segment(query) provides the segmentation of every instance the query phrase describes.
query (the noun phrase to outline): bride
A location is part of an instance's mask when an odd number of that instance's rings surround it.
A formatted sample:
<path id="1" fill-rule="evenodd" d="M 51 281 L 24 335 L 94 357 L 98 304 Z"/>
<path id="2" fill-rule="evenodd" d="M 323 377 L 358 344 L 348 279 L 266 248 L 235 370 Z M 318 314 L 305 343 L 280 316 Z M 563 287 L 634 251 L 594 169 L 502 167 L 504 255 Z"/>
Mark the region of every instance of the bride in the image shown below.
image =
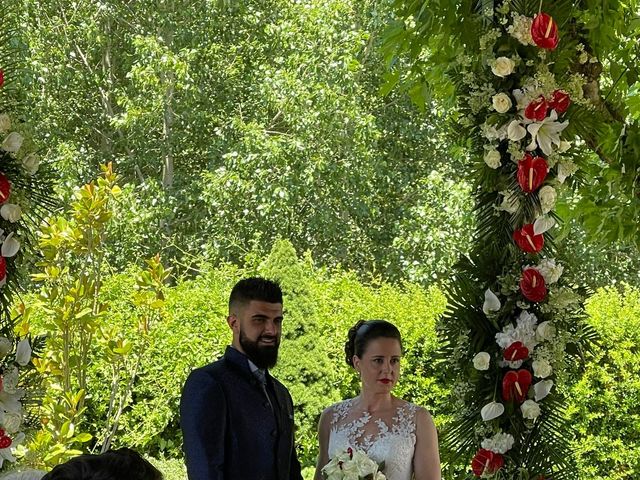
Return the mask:
<path id="1" fill-rule="evenodd" d="M 359 373 L 361 380 L 361 390 L 358 396 L 333 405 L 323 411 L 318 425 L 320 449 L 315 476 L 315 480 L 322 480 L 322 468 L 336 455 L 349 449 L 361 450 L 378 463 L 385 462 L 383 472 L 388 480 L 437 480 L 441 478 L 437 433 L 432 418 L 426 409 L 393 396 L 391 392 L 399 379 L 402 348 L 400 332 L 393 324 L 382 320 L 359 321 L 350 329 L 345 347 L 347 363 Z"/>

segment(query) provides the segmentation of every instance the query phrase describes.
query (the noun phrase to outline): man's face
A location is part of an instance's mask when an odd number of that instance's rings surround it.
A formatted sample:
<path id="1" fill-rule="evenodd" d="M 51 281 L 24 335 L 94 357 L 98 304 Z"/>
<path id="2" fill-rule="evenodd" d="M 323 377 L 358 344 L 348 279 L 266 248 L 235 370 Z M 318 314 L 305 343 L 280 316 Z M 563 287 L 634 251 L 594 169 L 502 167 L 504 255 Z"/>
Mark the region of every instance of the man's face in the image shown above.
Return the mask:
<path id="1" fill-rule="evenodd" d="M 270 368 L 276 365 L 281 334 L 281 326 L 283 318 L 282 304 L 253 300 L 247 304 L 239 306 L 232 311 L 228 319 L 229 324 L 233 331 L 233 344 L 235 348 L 247 355 L 252 362 L 259 368 Z"/>

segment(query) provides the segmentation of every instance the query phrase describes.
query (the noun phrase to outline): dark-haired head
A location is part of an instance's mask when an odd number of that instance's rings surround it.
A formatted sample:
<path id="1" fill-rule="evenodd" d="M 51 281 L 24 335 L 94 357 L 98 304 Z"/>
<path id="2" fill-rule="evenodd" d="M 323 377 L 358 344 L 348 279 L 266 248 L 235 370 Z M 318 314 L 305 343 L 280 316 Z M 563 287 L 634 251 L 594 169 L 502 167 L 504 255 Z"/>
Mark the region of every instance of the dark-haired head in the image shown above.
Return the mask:
<path id="1" fill-rule="evenodd" d="M 163 476 L 159 470 L 133 450 L 126 448 L 111 450 L 99 455 L 81 455 L 70 460 L 63 464 L 57 466 L 43 477 L 42 480 L 120 480 L 124 479 L 131 480 L 162 480 Z"/>
<path id="2" fill-rule="evenodd" d="M 236 283 L 231 292 L 229 300 L 229 311 L 231 312 L 234 308 L 245 305 L 254 300 L 277 304 L 283 304 L 281 287 L 276 282 L 266 279 L 258 277 L 252 277 L 243 279 Z"/>
<path id="3" fill-rule="evenodd" d="M 281 325 L 283 318 L 282 301 L 282 291 L 277 283 L 263 278 L 252 277 L 239 281 L 232 290 L 229 302 L 229 315 L 227 320 L 233 332 L 233 346 L 248 357 L 258 368 L 265 369 L 273 367 L 277 361 L 281 332 Z"/>
<path id="4" fill-rule="evenodd" d="M 362 358 L 370 342 L 378 338 L 390 338 L 397 339 L 402 350 L 402 341 L 400 333 L 396 326 L 389 322 L 384 320 L 370 320 L 366 321 L 360 320 L 348 331 L 348 339 L 345 345 L 345 357 L 347 364 L 353 367 L 353 357 L 356 356 Z"/>

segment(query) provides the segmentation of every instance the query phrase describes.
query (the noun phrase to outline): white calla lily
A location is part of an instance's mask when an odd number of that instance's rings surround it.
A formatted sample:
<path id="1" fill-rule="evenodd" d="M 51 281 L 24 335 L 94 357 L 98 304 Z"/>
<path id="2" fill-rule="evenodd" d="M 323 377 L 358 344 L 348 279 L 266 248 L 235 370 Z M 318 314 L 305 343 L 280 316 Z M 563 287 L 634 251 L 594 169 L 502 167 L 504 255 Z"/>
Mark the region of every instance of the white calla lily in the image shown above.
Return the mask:
<path id="1" fill-rule="evenodd" d="M 496 402 L 491 402 L 483 407 L 481 410 L 481 416 L 484 422 L 489 421 L 499 417 L 504 413 L 505 409 L 504 405 L 500 403 Z"/>
<path id="2" fill-rule="evenodd" d="M 516 142 L 521 140 L 527 135 L 527 131 L 521 124 L 518 120 L 514 120 L 510 122 L 507 128 L 507 135 L 510 140 Z"/>
<path id="3" fill-rule="evenodd" d="M 534 398 L 536 402 L 537 402 L 545 398 L 549 394 L 554 382 L 551 380 L 542 380 L 534 385 Z"/>
<path id="4" fill-rule="evenodd" d="M 30 362 L 31 358 L 32 350 L 29 342 L 27 338 L 23 338 L 18 344 L 16 354 L 16 363 L 22 366 L 26 366 Z"/>
<path id="5" fill-rule="evenodd" d="M 20 248 L 20 242 L 14 238 L 14 232 L 11 232 L 6 238 L 3 243 L 1 249 L 0 247 L 0 252 L 3 257 L 7 258 L 15 256 L 18 252 Z"/>
<path id="6" fill-rule="evenodd" d="M 24 138 L 22 135 L 17 132 L 11 132 L 4 140 L 1 146 L 1 148 L 7 152 L 14 153 L 18 152 L 23 144 Z"/>
<path id="7" fill-rule="evenodd" d="M 535 235 L 539 235 L 544 233 L 551 229 L 555 225 L 555 221 L 553 218 L 546 216 L 540 216 L 534 223 L 533 230 Z"/>
<path id="8" fill-rule="evenodd" d="M 501 307 L 501 303 L 497 296 L 489 289 L 486 289 L 484 296 L 485 298 L 483 306 L 483 312 L 488 315 L 491 312 L 499 311 Z"/>

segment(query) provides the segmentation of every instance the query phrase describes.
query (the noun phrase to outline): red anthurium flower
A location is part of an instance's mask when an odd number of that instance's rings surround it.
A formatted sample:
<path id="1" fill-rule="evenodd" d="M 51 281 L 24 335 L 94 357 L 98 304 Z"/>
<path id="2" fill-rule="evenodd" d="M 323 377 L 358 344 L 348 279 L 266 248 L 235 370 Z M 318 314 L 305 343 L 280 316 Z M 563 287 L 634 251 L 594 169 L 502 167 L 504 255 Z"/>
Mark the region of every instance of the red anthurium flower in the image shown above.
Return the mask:
<path id="1" fill-rule="evenodd" d="M 5 436 L 0 437 L 0 449 L 2 449 L 10 447 L 12 443 L 12 441 L 10 437 L 5 435 Z"/>
<path id="2" fill-rule="evenodd" d="M 480 449 L 476 454 L 472 460 L 471 466 L 474 474 L 478 477 L 481 477 L 484 473 L 491 474 L 499 470 L 504 466 L 504 460 L 502 455 L 485 449 Z"/>
<path id="3" fill-rule="evenodd" d="M 568 93 L 562 90 L 555 90 L 552 95 L 552 98 L 549 103 L 549 107 L 555 110 L 559 114 L 564 113 L 568 108 L 571 102 L 570 97 Z"/>
<path id="4" fill-rule="evenodd" d="M 9 198 L 11 192 L 11 188 L 10 183 L 8 179 L 4 174 L 0 173 L 0 204 L 5 203 Z"/>
<path id="5" fill-rule="evenodd" d="M 548 171 L 548 166 L 544 158 L 538 156 L 534 157 L 530 154 L 526 153 L 522 160 L 519 161 L 518 166 L 517 179 L 520 186 L 524 192 L 530 193 L 538 189 L 538 187 L 545 181 Z"/>
<path id="6" fill-rule="evenodd" d="M 514 361 L 523 360 L 529 357 L 529 351 L 527 347 L 520 341 L 516 341 L 504 350 L 504 359 L 507 361 Z"/>
<path id="7" fill-rule="evenodd" d="M 0 89 L 4 84 L 4 72 L 1 68 L 0 71 Z"/>
<path id="8" fill-rule="evenodd" d="M 539 252 L 544 246 L 544 234 L 535 235 L 534 230 L 534 224 L 527 224 L 522 229 L 514 231 L 513 238 L 520 249 L 527 253 L 532 253 Z"/>
<path id="9" fill-rule="evenodd" d="M 526 118 L 531 120 L 542 121 L 546 118 L 549 106 L 544 96 L 540 95 L 537 99 L 530 102 L 525 109 L 524 114 Z"/>
<path id="10" fill-rule="evenodd" d="M 530 386 L 532 382 L 532 375 L 527 369 L 521 369 L 517 371 L 508 371 L 503 378 L 502 385 L 502 396 L 504 401 L 515 401 L 522 404 L 525 400 Z"/>
<path id="11" fill-rule="evenodd" d="M 557 47 L 559 39 L 558 31 L 556 22 L 554 21 L 552 17 L 545 13 L 539 13 L 534 19 L 531 28 L 532 39 L 538 47 L 546 49 L 553 50 Z"/>
<path id="12" fill-rule="evenodd" d="M 534 268 L 524 268 L 520 284 L 520 290 L 525 298 L 533 302 L 541 302 L 546 297 L 547 291 L 543 275 L 536 269 Z"/>

